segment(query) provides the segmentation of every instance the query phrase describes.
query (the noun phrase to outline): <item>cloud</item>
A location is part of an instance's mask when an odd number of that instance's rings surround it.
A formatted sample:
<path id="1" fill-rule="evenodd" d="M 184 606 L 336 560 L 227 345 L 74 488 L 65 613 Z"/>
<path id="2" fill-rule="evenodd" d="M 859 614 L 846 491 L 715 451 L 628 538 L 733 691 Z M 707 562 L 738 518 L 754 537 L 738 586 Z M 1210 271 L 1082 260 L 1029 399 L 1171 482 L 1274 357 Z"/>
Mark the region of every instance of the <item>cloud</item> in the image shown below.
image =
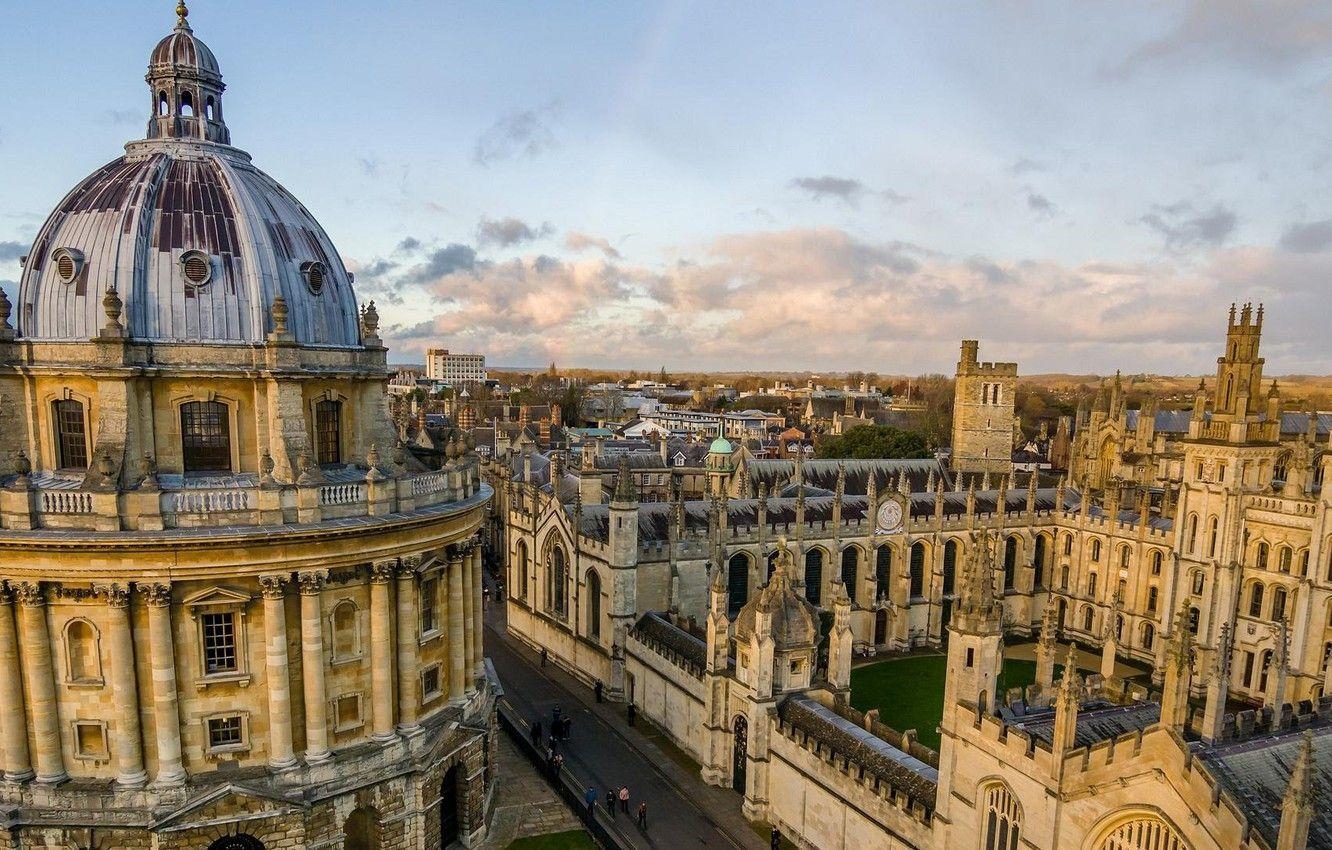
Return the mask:
<path id="1" fill-rule="evenodd" d="M 453 243 L 446 247 L 431 252 L 423 263 L 414 266 L 402 277 L 402 283 L 408 285 L 419 285 L 461 272 L 470 272 L 477 268 L 477 257 L 474 249 L 463 244 Z"/>
<path id="2" fill-rule="evenodd" d="M 1027 205 L 1029 209 L 1039 214 L 1047 217 L 1052 216 L 1056 213 L 1057 209 L 1055 205 L 1047 198 L 1043 195 L 1035 193 L 1029 193 L 1027 197 Z"/>
<path id="3" fill-rule="evenodd" d="M 1292 225 L 1286 229 L 1280 237 L 1279 244 L 1282 249 L 1297 253 L 1310 253 L 1323 251 L 1332 246 L 1332 218 L 1319 221 Z"/>
<path id="4" fill-rule="evenodd" d="M 1049 170 L 1049 166 L 1043 163 L 1025 157 L 1021 157 L 1007 168 L 1008 173 L 1014 176 L 1020 176 L 1030 172 L 1043 172 Z"/>
<path id="5" fill-rule="evenodd" d="M 793 179 L 790 184 L 791 187 L 808 193 L 815 201 L 830 197 L 854 206 L 868 189 L 860 180 L 825 175 L 820 177 L 805 177 Z"/>
<path id="6" fill-rule="evenodd" d="M 1198 210 L 1191 202 L 1182 201 L 1169 205 L 1154 205 L 1149 213 L 1139 219 L 1164 237 L 1166 249 L 1179 253 L 1206 247 L 1216 247 L 1227 241 L 1238 225 L 1235 213 L 1218 204 L 1205 211 Z"/>
<path id="7" fill-rule="evenodd" d="M 381 163 L 378 158 L 369 156 L 362 156 L 357 158 L 357 164 L 360 171 L 365 175 L 371 177 L 376 177 L 380 174 L 381 168 Z"/>
<path id="8" fill-rule="evenodd" d="M 1132 52 L 1117 70 L 1122 73 L 1153 63 L 1211 61 L 1222 59 L 1249 67 L 1279 70 L 1310 60 L 1322 60 L 1332 48 L 1332 7 L 1322 0 L 1288 0 L 1273 4 L 1256 3 L 1249 0 L 1190 0 L 1177 24 L 1162 37 L 1149 41 Z"/>
<path id="9" fill-rule="evenodd" d="M 552 104 L 544 107 L 515 111 L 502 116 L 478 138 L 474 148 L 473 159 L 477 164 L 486 167 L 499 162 L 515 159 L 530 159 L 554 147 L 556 143 L 553 131 L 549 125 L 556 115 L 558 109 Z"/>
<path id="10" fill-rule="evenodd" d="M 16 261 L 27 252 L 28 246 L 23 243 L 15 241 L 0 241 L 0 262 L 5 262 Z"/>
<path id="11" fill-rule="evenodd" d="M 399 253 L 409 253 L 417 251 L 422 245 L 421 240 L 410 236 L 405 238 L 396 246 L 395 251 Z"/>
<path id="12" fill-rule="evenodd" d="M 548 222 L 534 228 L 521 220 L 511 217 L 496 220 L 484 218 L 477 225 L 477 241 L 479 246 L 494 246 L 505 248 L 533 241 L 551 234 L 554 230 Z"/>
<path id="13" fill-rule="evenodd" d="M 606 239 L 574 231 L 566 233 L 565 246 L 571 252 L 580 252 L 591 249 L 599 250 L 607 259 L 621 259 L 621 254 Z"/>

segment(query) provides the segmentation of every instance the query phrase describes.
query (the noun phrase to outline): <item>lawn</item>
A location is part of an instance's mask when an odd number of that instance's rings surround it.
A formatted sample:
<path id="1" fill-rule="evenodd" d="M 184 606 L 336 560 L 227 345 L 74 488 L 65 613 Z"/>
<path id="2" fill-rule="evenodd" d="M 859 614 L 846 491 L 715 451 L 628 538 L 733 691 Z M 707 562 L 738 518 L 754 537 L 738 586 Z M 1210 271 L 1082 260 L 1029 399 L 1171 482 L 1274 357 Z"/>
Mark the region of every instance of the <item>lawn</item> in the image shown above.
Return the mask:
<path id="1" fill-rule="evenodd" d="M 853 668 L 851 675 L 851 703 L 858 710 L 880 709 L 880 722 L 898 731 L 916 729 L 919 742 L 937 751 L 940 745 L 940 737 L 936 729 L 942 715 L 944 680 L 947 658 L 943 655 L 927 655 L 882 661 Z M 1035 662 L 1010 659 L 1004 662 L 1000 692 L 1034 683 L 1035 678 Z M 1056 665 L 1055 681 L 1059 678 L 1062 665 Z"/>
<path id="2" fill-rule="evenodd" d="M 509 844 L 506 850 L 599 850 L 587 832 L 580 830 L 573 830 L 565 832 L 556 833 L 519 839 Z"/>

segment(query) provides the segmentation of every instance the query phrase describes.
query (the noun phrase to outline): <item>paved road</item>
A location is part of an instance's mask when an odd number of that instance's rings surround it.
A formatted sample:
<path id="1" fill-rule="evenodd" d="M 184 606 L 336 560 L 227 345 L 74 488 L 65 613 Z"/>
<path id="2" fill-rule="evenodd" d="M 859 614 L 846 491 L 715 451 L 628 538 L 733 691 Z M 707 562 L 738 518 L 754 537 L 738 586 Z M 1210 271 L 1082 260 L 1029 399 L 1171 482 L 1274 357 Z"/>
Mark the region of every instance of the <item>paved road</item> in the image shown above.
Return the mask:
<path id="1" fill-rule="evenodd" d="M 542 669 L 536 656 L 505 633 L 503 604 L 491 603 L 486 614 L 485 652 L 491 659 L 511 705 L 529 720 L 539 716 L 547 729 L 553 708 L 559 704 L 564 714 L 573 717 L 571 739 L 563 748 L 566 766 L 584 785 L 596 788 L 600 800 L 608 787 L 627 786 L 631 793 L 631 813 L 643 799 L 649 804 L 649 829 L 642 835 L 631 824 L 632 815 L 618 815 L 618 823 L 639 848 L 748 848 L 763 850 L 768 844 L 753 832 L 740 814 L 740 797 L 730 790 L 708 787 L 696 774 L 681 767 L 622 719 L 622 705 L 596 704 L 591 692 L 552 665 Z"/>

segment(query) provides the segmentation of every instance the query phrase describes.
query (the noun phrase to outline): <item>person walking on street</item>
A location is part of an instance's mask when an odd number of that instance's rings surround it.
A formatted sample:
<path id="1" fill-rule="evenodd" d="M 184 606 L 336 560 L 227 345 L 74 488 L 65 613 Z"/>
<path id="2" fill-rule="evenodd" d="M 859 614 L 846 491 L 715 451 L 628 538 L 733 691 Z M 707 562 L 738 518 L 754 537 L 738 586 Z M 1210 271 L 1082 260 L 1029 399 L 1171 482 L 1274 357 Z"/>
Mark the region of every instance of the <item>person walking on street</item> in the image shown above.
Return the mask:
<path id="1" fill-rule="evenodd" d="M 559 754 L 554 754 L 551 764 L 551 779 L 557 781 L 559 778 L 559 774 L 564 762 L 564 757 Z"/>
<path id="2" fill-rule="evenodd" d="M 588 820 L 592 820 L 594 816 L 594 811 L 595 805 L 598 795 L 594 788 L 589 786 L 585 793 L 585 800 Z"/>
<path id="3" fill-rule="evenodd" d="M 562 713 L 562 709 L 558 703 L 552 708 L 552 726 L 551 728 L 552 734 L 558 734 L 559 730 L 559 725 Z"/>
<path id="4" fill-rule="evenodd" d="M 531 722 L 531 738 L 533 745 L 540 747 L 542 737 L 542 722 L 539 717 Z"/>
<path id="5" fill-rule="evenodd" d="M 595 699 L 597 703 L 603 703 L 603 684 L 599 679 L 595 684 L 594 689 Z"/>
<path id="6" fill-rule="evenodd" d="M 636 708 L 633 702 L 627 704 L 627 717 L 628 725 L 635 726 Z"/>
<path id="7" fill-rule="evenodd" d="M 640 802 L 637 811 L 637 824 L 639 829 L 645 832 L 647 828 L 647 802 Z"/>
<path id="8" fill-rule="evenodd" d="M 622 813 L 629 814 L 629 806 L 630 794 L 627 786 L 622 786 L 619 792 L 619 797 Z"/>
<path id="9" fill-rule="evenodd" d="M 771 829 L 770 846 L 770 850 L 780 850 L 782 838 L 780 830 L 775 826 Z"/>
<path id="10" fill-rule="evenodd" d="M 562 722 L 562 738 L 566 741 L 571 737 L 571 728 L 572 720 L 571 716 L 565 716 Z"/>
<path id="11" fill-rule="evenodd" d="M 615 817 L 616 809 L 616 791 L 612 788 L 608 788 L 606 792 L 605 801 L 607 809 L 612 819 Z"/>
<path id="12" fill-rule="evenodd" d="M 546 647 L 542 647 L 540 657 L 541 666 L 543 669 L 546 665 L 548 657 L 548 650 Z"/>

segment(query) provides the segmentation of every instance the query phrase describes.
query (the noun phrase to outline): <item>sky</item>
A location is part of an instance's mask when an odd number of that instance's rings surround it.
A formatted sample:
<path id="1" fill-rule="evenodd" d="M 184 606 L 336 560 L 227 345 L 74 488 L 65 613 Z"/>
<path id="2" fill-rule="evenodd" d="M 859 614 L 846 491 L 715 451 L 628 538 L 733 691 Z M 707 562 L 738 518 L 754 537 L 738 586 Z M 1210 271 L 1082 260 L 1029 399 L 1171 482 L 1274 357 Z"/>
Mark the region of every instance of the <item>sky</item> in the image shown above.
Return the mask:
<path id="1" fill-rule="evenodd" d="M 359 300 L 375 299 L 392 362 L 412 362 L 429 346 L 484 353 L 492 364 L 687 370 L 865 370 L 894 375 L 952 371 L 961 338 L 979 338 L 982 358 L 1018 362 L 1023 372 L 1198 374 L 1215 370 L 1230 302 L 1265 302 L 1268 374 L 1332 374 L 1332 5 L 1325 2 L 1117 2 L 515 3 L 193 0 L 189 22 L 220 59 L 231 139 L 315 213 L 356 275 Z M 58 5 L 8 1 L 0 77 L 0 284 L 13 296 L 19 263 L 46 215 L 72 186 L 143 133 L 151 99 L 142 79 L 151 47 L 174 26 L 174 2 L 66 0 Z"/>

